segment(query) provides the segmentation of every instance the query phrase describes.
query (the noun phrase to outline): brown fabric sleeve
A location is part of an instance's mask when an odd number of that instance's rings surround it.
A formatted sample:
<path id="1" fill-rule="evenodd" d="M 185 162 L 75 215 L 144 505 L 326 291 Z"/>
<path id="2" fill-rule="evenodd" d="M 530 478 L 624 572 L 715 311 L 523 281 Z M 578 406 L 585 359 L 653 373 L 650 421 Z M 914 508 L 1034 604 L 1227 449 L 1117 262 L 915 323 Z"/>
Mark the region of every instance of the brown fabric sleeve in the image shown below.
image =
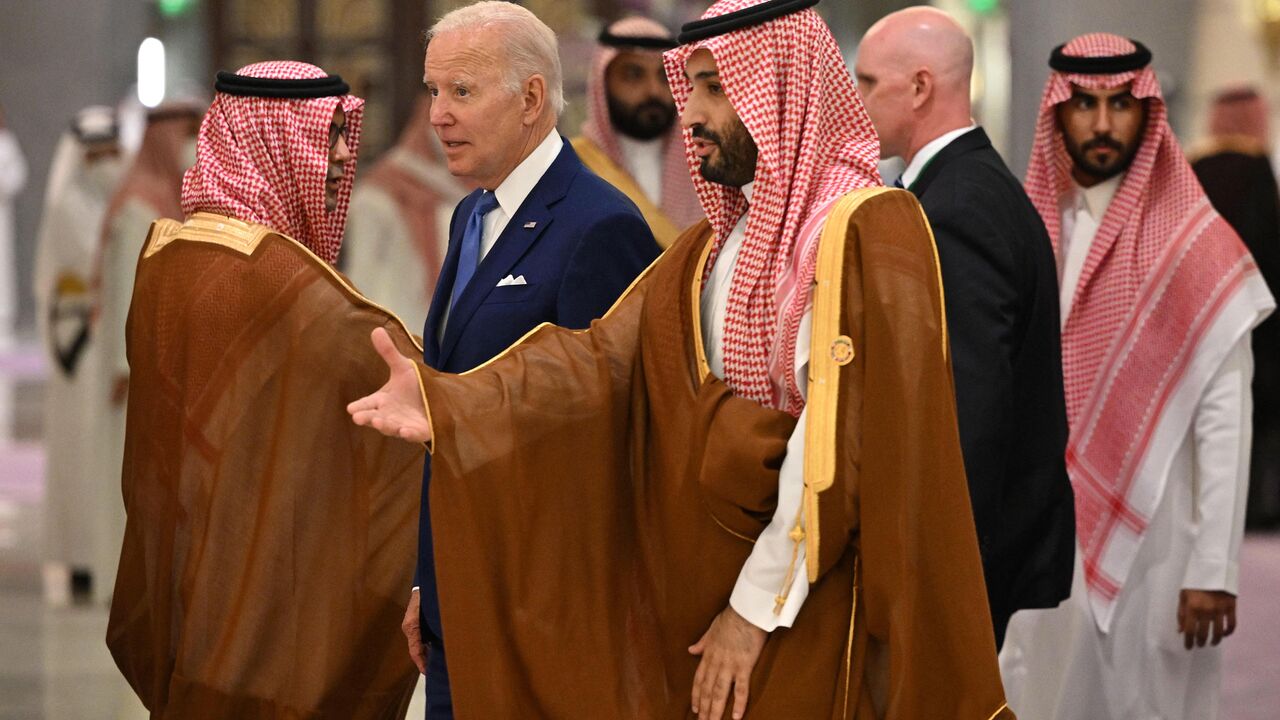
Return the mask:
<path id="1" fill-rule="evenodd" d="M 177 240 L 141 261 L 129 321 L 130 391 L 122 490 L 129 519 L 106 640 L 119 667 L 156 718 L 402 718 L 418 675 L 407 656 L 399 627 L 412 574 L 423 449 L 351 425 L 344 405 L 385 382 L 385 366 L 367 341 L 373 327 L 384 327 L 406 354 L 416 349 L 399 321 L 361 298 L 333 270 L 292 241 L 271 235 L 247 255 L 226 244 Z"/>

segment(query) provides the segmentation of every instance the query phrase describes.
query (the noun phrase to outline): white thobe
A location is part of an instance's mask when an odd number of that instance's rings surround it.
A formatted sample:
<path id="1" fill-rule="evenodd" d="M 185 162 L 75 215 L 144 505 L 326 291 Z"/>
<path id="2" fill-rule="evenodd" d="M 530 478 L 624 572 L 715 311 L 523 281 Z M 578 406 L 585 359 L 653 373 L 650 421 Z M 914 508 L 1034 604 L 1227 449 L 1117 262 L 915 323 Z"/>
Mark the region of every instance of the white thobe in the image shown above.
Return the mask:
<path id="1" fill-rule="evenodd" d="M 27 167 L 19 146 L 12 132 L 6 129 L 0 129 L 0 355 L 12 347 L 16 315 L 17 277 L 13 261 L 15 239 L 13 233 L 13 217 L 12 212 L 14 199 L 25 186 L 27 174 Z M 8 441 L 12 435 L 13 386 L 9 377 L 0 377 L 0 443 Z"/>
<path id="2" fill-rule="evenodd" d="M 99 579 L 113 577 L 119 557 L 111 553 L 112 544 L 120 542 L 111 527 L 111 515 L 100 508 L 104 492 L 120 497 L 119 467 L 108 473 L 98 463 L 97 415 L 87 398 L 96 397 L 100 355 L 92 336 L 72 376 L 65 375 L 50 351 L 50 370 L 45 389 L 46 559 L 53 564 L 89 569 L 95 576 L 94 594 L 101 599 L 109 596 L 112 587 Z M 101 226 L 107 202 L 123 171 L 123 160 L 105 161 L 87 172 L 76 155 L 84 151 L 73 141 L 58 153 L 73 158 L 69 161 L 55 160 L 54 176 L 66 174 L 67 181 L 51 193 L 42 220 L 38 241 L 34 284 L 38 303 L 37 311 L 46 348 L 53 346 L 50 312 L 61 285 L 63 304 L 87 308 L 94 302 L 88 293 L 101 236 Z M 84 292 L 68 293 L 72 288 L 82 288 Z"/>
<path id="3" fill-rule="evenodd" d="M 1109 634 L 1100 632 L 1086 596 L 1079 547 L 1071 597 L 1056 609 L 1019 611 L 1012 619 L 1000 661 L 1010 706 L 1022 720 L 1211 720 L 1217 716 L 1222 646 L 1185 650 L 1176 619 L 1180 589 L 1238 591 L 1238 561 L 1247 492 L 1252 406 L 1250 337 L 1247 333 L 1237 341 L 1202 394 L 1185 437 L 1174 454 L 1164 493 L 1147 529 L 1116 605 Z M 1080 193 L 1063 208 L 1067 277 L 1077 280 L 1092 239 L 1080 229 L 1099 222 L 1107 204 Z M 1069 312 L 1073 292 L 1063 290 L 1063 313 Z"/>
<path id="4" fill-rule="evenodd" d="M 663 163 L 666 147 L 666 136 L 647 141 L 638 140 L 618 134 L 617 137 L 625 169 L 640 188 L 648 200 L 655 205 L 661 206 L 662 196 Z"/>
<path id="5" fill-rule="evenodd" d="M 797 543 L 789 537 L 798 516 L 802 526 L 804 436 L 807 414 L 803 412 L 788 442 L 787 451 L 780 471 L 778 504 L 772 519 L 758 538 L 737 580 L 729 601 L 733 609 L 751 623 L 767 631 L 791 626 L 809 591 L 804 542 Z M 733 272 L 745 237 L 745 213 L 727 238 L 716 259 L 701 295 L 701 325 L 705 355 L 711 372 L 718 377 L 724 378 L 724 341 L 726 314 Z M 806 393 L 811 329 L 811 312 L 806 312 L 797 337 L 795 373 L 798 387 Z M 750 183 L 742 189 L 750 202 L 752 187 Z M 777 599 L 785 595 L 786 599 L 781 608 L 777 608 Z M 786 580 L 789 572 L 793 574 L 789 587 Z"/>
<path id="6" fill-rule="evenodd" d="M 426 271 L 418 243 L 409 224 L 404 220 L 396 200 L 384 189 L 376 185 L 357 183 L 351 199 L 343 251 L 346 274 L 362 294 L 396 314 L 414 334 L 421 333 L 437 280 Z M 430 163 L 415 153 L 393 149 L 388 160 L 436 190 L 441 196 L 434 213 L 438 257 L 442 264 L 447 248 L 450 222 L 454 208 L 466 193 L 461 186 L 443 167 Z"/>

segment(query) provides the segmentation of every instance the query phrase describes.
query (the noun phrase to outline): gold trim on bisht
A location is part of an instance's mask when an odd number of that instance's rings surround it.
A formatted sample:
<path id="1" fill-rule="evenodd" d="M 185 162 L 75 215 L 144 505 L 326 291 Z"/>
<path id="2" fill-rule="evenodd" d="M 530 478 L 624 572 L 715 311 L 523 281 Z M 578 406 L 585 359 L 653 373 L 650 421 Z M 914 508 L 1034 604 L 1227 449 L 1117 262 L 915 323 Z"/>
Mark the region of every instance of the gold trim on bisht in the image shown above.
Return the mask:
<path id="1" fill-rule="evenodd" d="M 597 175 L 623 193 L 637 206 L 650 229 L 658 245 L 664 250 L 671 246 L 680 235 L 682 231 L 661 209 L 654 201 L 650 200 L 630 174 L 611 159 L 593 142 L 584 136 L 578 136 L 569 141 L 583 163 Z"/>

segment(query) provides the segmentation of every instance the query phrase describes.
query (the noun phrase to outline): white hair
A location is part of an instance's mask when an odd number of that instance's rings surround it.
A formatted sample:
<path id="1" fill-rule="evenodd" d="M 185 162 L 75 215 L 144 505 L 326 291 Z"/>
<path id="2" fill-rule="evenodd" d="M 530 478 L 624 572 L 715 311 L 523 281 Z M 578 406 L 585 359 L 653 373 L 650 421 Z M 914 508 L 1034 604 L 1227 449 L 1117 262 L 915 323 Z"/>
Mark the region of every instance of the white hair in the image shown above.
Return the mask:
<path id="1" fill-rule="evenodd" d="M 533 13 L 523 7 L 504 0 L 482 0 L 446 13 L 426 32 L 427 41 L 446 32 L 463 31 L 476 31 L 489 27 L 503 28 L 506 84 L 510 91 L 517 94 L 522 92 L 526 81 L 534 74 L 542 75 L 546 82 L 549 104 L 558 119 L 565 106 L 560 58 L 556 34 Z"/>

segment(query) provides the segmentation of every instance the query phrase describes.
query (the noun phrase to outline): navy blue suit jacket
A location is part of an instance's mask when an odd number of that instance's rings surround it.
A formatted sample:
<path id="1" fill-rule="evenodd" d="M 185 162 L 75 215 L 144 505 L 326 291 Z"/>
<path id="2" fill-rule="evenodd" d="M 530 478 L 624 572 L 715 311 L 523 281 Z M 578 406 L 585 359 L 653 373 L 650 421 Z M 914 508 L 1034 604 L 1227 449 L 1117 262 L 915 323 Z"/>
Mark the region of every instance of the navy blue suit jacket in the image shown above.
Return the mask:
<path id="1" fill-rule="evenodd" d="M 443 338 L 438 332 L 452 293 L 462 234 L 481 191 L 477 190 L 460 202 L 451 221 L 448 249 L 425 324 L 423 339 L 425 364 L 436 369 L 455 373 L 467 371 L 499 354 L 543 321 L 578 330 L 604 314 L 637 276 L 659 255 L 659 249 L 639 210 L 624 194 L 594 174 L 583 165 L 566 139 L 557 157 L 513 216 L 447 317 Z M 429 507 L 430 462 L 424 473 L 416 583 L 420 588 L 424 638 L 431 642 L 442 638 L 435 578 Z M 523 277 L 528 284 L 496 286 L 506 276 Z"/>

